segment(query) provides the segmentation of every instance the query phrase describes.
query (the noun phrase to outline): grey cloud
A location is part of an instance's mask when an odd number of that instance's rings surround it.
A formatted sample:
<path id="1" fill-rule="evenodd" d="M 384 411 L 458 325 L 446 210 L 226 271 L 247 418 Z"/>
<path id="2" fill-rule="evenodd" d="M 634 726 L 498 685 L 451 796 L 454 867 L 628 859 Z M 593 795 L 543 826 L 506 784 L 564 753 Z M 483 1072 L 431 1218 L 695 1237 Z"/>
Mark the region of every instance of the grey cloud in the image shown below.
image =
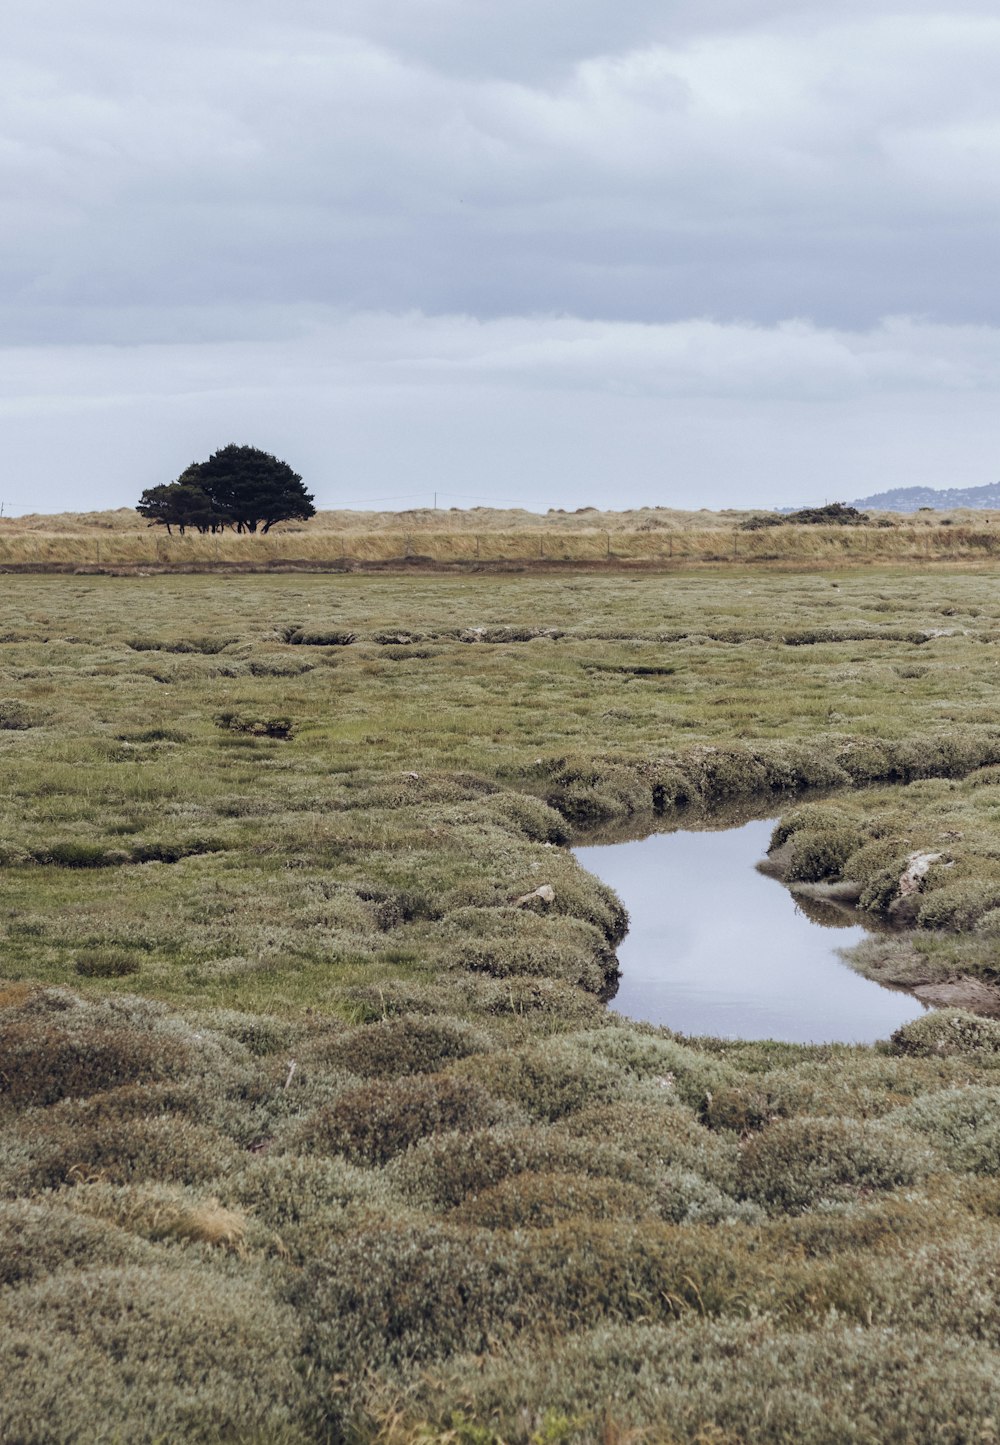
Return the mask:
<path id="1" fill-rule="evenodd" d="M 0 250 L 0 359 L 10 466 L 20 506 L 124 501 L 226 440 L 252 440 L 289 455 L 331 500 L 440 484 L 566 506 L 600 501 L 610 481 L 621 500 L 798 501 L 804 488 L 859 494 L 896 482 L 991 481 L 992 398 L 1000 381 L 1000 300 L 993 280 L 1000 206 L 1000 18 L 985 0 L 942 10 L 935 0 L 758 0 L 634 0 L 286 0 L 177 0 L 170 6 L 106 0 L 38 0 L 9 16 L 0 66 L 0 180 L 6 200 Z"/>
<path id="2" fill-rule="evenodd" d="M 16 202 L 0 256 L 11 336 L 58 340 L 61 315 L 79 305 L 109 311 L 109 335 L 121 331 L 118 307 L 198 306 L 212 299 L 474 312 L 483 315 L 556 310 L 596 317 L 674 319 L 700 314 L 771 321 L 803 313 L 829 324 L 866 325 L 891 312 L 917 311 L 939 319 L 1000 318 L 990 278 L 999 212 L 1000 23 L 972 9 L 942 17 L 921 6 L 791 12 L 777 5 L 729 31 L 735 6 L 679 7 L 666 27 L 653 6 L 629 8 L 626 21 L 604 0 L 591 0 L 573 27 L 561 2 L 522 10 L 442 2 L 436 5 L 365 5 L 332 12 L 299 2 L 277 26 L 272 6 L 180 7 L 187 29 L 105 6 L 110 35 L 23 36 L 21 59 L 7 62 L 0 176 Z M 503 14 L 503 31 L 523 43 L 534 31 L 543 56 L 561 35 L 572 52 L 561 70 L 541 77 L 502 62 L 510 47 L 492 36 L 490 15 Z M 433 36 L 478 38 L 477 65 L 444 64 Z"/>

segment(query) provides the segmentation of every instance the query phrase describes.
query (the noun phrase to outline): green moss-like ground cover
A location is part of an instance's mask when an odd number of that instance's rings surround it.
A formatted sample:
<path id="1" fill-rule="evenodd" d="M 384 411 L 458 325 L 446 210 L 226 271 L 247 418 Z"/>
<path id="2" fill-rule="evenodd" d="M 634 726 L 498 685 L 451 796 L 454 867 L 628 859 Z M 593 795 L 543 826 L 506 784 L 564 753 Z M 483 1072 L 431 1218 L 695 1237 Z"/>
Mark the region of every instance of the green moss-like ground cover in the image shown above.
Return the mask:
<path id="1" fill-rule="evenodd" d="M 562 846 L 586 824 L 708 811 L 770 792 L 798 883 L 858 883 L 873 912 L 891 911 L 904 863 L 915 851 L 941 854 L 922 881 L 908 928 L 858 961 L 867 971 L 908 983 L 1000 978 L 1000 595 L 989 573 L 751 574 L 666 576 L 6 578 L 0 636 L 0 1272 L 0 1438 L 21 1441 L 711 1441 L 991 1441 L 999 1432 L 1000 1024 L 952 1009 L 872 1049 L 688 1040 L 604 1014 L 625 919 L 619 901 Z"/>

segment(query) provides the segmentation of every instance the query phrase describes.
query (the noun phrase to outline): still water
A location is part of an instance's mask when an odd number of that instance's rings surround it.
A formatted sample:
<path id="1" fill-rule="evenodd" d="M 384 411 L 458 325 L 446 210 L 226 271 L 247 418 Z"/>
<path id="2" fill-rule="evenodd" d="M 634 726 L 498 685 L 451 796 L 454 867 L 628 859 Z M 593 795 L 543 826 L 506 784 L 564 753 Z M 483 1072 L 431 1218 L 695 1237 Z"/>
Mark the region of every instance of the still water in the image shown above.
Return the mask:
<path id="1" fill-rule="evenodd" d="M 660 1024 L 682 1033 L 801 1042 L 871 1043 L 926 1011 L 911 995 L 876 984 L 851 970 L 836 952 L 865 938 L 865 930 L 845 915 L 842 927 L 812 922 L 781 883 L 758 872 L 754 865 L 765 856 L 774 820 L 759 820 L 722 831 L 677 831 L 628 842 L 575 848 L 579 862 L 615 889 L 630 914 L 630 930 L 618 950 L 622 981 L 610 1007 L 629 1018 Z"/>

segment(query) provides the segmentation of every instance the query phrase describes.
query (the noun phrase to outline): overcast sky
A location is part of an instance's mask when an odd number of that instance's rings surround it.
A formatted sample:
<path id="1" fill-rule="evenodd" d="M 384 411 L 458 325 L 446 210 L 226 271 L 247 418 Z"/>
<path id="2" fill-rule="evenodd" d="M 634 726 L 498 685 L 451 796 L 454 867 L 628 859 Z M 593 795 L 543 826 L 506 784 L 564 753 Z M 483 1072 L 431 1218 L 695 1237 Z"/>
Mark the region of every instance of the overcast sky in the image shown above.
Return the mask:
<path id="1" fill-rule="evenodd" d="M 118 507 L 229 441 L 253 443 L 290 461 L 324 507 L 386 499 L 385 506 L 517 501 L 532 507 L 770 505 L 852 497 L 894 485 L 979 485 L 1000 478 L 1000 285 L 1000 15 L 991 2 L 938 5 L 911 0 L 337 0 L 11 0 L 0 59 L 2 499 L 6 513 Z"/>

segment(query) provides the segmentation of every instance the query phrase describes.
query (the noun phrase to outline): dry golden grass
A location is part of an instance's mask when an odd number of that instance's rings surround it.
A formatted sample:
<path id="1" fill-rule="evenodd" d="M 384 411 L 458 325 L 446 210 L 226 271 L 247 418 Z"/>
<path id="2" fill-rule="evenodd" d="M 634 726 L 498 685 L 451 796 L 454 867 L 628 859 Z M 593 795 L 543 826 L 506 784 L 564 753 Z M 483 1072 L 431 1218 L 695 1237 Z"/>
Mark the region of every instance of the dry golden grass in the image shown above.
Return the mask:
<path id="1" fill-rule="evenodd" d="M 634 563 L 679 565 L 726 561 L 828 563 L 961 561 L 992 558 L 1000 544 L 1000 514 L 964 512 L 892 519 L 890 526 L 789 525 L 745 532 L 740 526 L 752 513 L 743 511 L 691 512 L 656 507 L 622 512 L 552 511 L 542 516 L 522 510 L 475 509 L 450 511 L 423 509 L 400 513 L 321 512 L 309 523 L 286 523 L 265 536 L 174 534 L 146 526 L 133 510 L 0 519 L 0 567 L 210 567 L 215 565 L 382 564 L 419 558 L 442 564 L 509 563 Z"/>
<path id="2" fill-rule="evenodd" d="M 79 1185 L 65 1192 L 64 1201 L 75 1211 L 108 1221 L 123 1229 L 153 1241 L 173 1241 L 202 1244 L 239 1254 L 243 1251 L 249 1226 L 247 1215 L 223 1206 L 215 1196 L 198 1199 L 178 1188 L 154 1185 L 114 1187 L 99 1181 Z"/>
<path id="3" fill-rule="evenodd" d="M 10 1008 L 18 1007 L 37 991 L 37 984 L 25 982 L 4 982 L 0 987 L 0 1011 Z"/>

